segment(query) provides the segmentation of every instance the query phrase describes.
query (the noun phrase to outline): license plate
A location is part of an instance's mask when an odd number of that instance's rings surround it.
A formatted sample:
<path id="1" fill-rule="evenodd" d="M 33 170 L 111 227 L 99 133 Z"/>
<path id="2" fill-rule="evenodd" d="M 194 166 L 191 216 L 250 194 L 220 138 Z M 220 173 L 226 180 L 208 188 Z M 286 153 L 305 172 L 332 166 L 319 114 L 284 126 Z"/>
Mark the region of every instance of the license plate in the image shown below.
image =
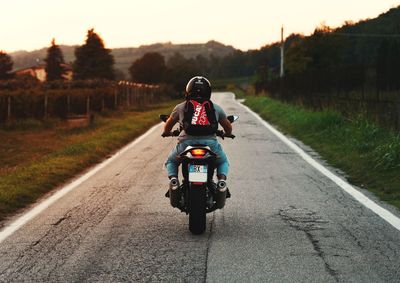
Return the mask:
<path id="1" fill-rule="evenodd" d="M 190 164 L 189 167 L 189 182 L 203 182 L 203 183 L 207 182 L 208 173 L 207 166 L 208 165 L 196 165 Z"/>

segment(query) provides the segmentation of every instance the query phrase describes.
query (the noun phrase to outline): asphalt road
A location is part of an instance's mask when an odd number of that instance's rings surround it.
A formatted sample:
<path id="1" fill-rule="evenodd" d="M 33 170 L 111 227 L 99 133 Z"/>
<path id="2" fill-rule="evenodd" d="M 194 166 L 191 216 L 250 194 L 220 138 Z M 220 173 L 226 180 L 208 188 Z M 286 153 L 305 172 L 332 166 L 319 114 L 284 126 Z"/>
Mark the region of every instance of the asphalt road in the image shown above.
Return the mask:
<path id="1" fill-rule="evenodd" d="M 176 140 L 160 138 L 161 128 L 150 135 L 14 233 L 0 244 L 0 282 L 9 282 L 201 282 L 400 282 L 400 232 L 344 192 L 334 183 L 313 168 L 291 150 L 226 93 L 217 93 L 213 98 L 230 114 L 237 114 L 241 117 L 234 126 L 237 139 L 221 141 L 232 163 L 229 184 L 232 195 L 224 210 L 208 215 L 208 229 L 204 235 L 194 236 L 189 234 L 186 215 L 170 207 L 168 199 L 164 197 L 168 182 L 162 165 Z"/>

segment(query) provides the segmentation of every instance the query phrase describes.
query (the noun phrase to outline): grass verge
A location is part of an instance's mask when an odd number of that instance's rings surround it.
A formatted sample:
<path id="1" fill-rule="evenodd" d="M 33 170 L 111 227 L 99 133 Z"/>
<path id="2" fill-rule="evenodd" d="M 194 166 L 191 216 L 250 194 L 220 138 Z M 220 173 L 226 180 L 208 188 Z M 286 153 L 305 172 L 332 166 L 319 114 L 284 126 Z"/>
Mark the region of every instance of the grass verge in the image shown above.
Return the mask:
<path id="1" fill-rule="evenodd" d="M 108 155 L 129 142 L 143 133 L 151 126 L 159 122 L 158 113 L 170 113 L 176 101 L 155 106 L 151 109 L 140 112 L 129 111 L 116 113 L 114 112 L 96 116 L 93 125 L 86 128 L 66 130 L 60 122 L 49 128 L 48 123 L 44 123 L 43 127 L 38 125 L 28 130 L 24 127 L 16 127 L 6 130 L 0 130 L 0 189 L 0 219 L 33 202 L 45 193 L 66 181 L 89 166 L 101 161 Z"/>
<path id="2" fill-rule="evenodd" d="M 262 117 L 277 126 L 283 131 L 301 140 L 315 150 L 332 165 L 341 169 L 349 175 L 349 181 L 373 192 L 383 200 L 388 202 L 400 209 L 400 135 L 372 124 L 362 117 L 358 117 L 351 120 L 344 118 L 341 114 L 330 111 L 315 112 L 301 107 L 287 104 L 262 96 L 247 96 L 245 103 Z"/>

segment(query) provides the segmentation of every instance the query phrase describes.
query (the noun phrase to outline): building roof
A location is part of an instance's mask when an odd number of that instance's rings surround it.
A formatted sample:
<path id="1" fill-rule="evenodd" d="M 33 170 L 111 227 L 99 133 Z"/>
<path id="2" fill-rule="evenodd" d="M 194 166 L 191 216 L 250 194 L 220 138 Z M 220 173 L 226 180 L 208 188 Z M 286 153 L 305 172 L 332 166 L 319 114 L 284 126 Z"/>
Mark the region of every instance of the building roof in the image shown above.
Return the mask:
<path id="1" fill-rule="evenodd" d="M 36 70 L 45 69 L 46 65 L 44 64 L 39 64 L 37 65 L 33 65 L 35 66 L 28 67 L 17 69 L 12 71 L 12 73 L 16 73 L 24 71 L 32 70 Z M 69 64 L 61 64 L 61 66 L 63 66 L 66 71 L 72 71 L 72 66 Z"/>

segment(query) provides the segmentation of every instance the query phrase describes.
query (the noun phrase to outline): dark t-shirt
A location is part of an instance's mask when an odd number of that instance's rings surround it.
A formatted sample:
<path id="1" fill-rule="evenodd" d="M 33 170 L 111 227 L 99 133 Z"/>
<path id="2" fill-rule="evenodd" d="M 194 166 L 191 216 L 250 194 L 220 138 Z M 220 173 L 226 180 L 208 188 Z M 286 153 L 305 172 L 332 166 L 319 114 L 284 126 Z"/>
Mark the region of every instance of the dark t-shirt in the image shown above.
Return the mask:
<path id="1" fill-rule="evenodd" d="M 186 102 L 183 102 L 177 105 L 176 105 L 172 112 L 170 116 L 174 121 L 175 122 L 179 122 L 181 126 L 182 125 L 184 117 L 184 113 Z M 178 138 L 179 141 L 191 139 L 216 139 L 216 135 L 198 136 L 194 136 L 188 135 L 183 131 L 182 131 Z M 222 108 L 218 105 L 214 103 L 214 107 L 216 115 L 217 121 L 220 122 L 225 119 L 227 118 L 226 114 Z"/>

